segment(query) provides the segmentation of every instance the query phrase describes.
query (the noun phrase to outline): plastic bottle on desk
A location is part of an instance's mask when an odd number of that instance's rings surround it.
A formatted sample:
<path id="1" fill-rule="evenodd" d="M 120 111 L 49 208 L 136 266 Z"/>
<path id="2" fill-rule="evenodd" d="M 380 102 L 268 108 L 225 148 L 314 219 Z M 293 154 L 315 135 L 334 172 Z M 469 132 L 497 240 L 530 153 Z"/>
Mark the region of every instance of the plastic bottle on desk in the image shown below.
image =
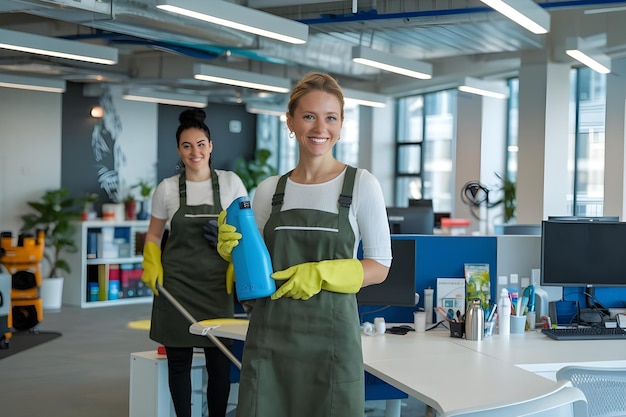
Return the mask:
<path id="1" fill-rule="evenodd" d="M 498 334 L 502 336 L 510 336 L 510 326 L 511 306 L 511 302 L 507 288 L 502 288 L 498 302 L 497 310 L 498 316 Z"/>
<path id="2" fill-rule="evenodd" d="M 232 255 L 237 295 L 240 300 L 247 300 L 268 297 L 276 291 L 275 281 L 271 276 L 273 270 L 270 255 L 257 227 L 249 198 L 245 196 L 234 200 L 226 210 L 227 223 L 235 227 L 242 236 L 238 245 L 233 248 Z"/>

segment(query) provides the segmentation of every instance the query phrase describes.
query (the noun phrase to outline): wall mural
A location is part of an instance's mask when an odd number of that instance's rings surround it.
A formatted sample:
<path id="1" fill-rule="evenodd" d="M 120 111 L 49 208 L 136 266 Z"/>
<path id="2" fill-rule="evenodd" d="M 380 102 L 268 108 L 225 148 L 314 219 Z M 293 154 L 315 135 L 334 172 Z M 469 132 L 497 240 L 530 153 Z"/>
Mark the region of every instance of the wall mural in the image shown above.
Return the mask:
<path id="1" fill-rule="evenodd" d="M 98 181 L 101 187 L 112 201 L 119 202 L 123 200 L 120 177 L 120 169 L 126 166 L 127 160 L 118 141 L 122 131 L 122 123 L 114 105 L 111 92 L 107 87 L 101 96 L 99 101 L 104 110 L 104 116 L 99 123 L 95 124 L 92 131 L 91 144 L 94 156 L 97 163 L 96 166 L 98 173 Z"/>

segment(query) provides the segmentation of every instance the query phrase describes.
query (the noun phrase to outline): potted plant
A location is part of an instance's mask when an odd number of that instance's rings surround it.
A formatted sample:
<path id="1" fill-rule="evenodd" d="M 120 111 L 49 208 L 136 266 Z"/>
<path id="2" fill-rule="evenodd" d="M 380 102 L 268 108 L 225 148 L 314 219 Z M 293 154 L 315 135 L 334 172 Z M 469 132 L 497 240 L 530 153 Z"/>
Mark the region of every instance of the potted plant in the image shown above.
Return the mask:
<path id="1" fill-rule="evenodd" d="M 135 198 L 132 194 L 128 194 L 124 199 L 125 215 L 126 220 L 136 220 L 137 216 L 137 202 Z"/>
<path id="2" fill-rule="evenodd" d="M 258 149 L 255 154 L 255 160 L 247 161 L 242 157 L 238 157 L 235 161 L 234 170 L 242 180 L 249 194 L 251 194 L 261 181 L 270 176 L 278 174 L 278 170 L 267 162 L 271 155 L 270 151 L 266 149 Z"/>
<path id="3" fill-rule="evenodd" d="M 131 186 L 131 189 L 139 188 L 141 199 L 141 205 L 139 213 L 137 215 L 137 219 L 141 220 L 145 220 L 149 217 L 150 211 L 149 205 L 150 203 L 150 198 L 154 187 L 152 183 L 148 181 L 144 180 L 140 180 L 136 185 Z"/>
<path id="4" fill-rule="evenodd" d="M 69 196 L 69 190 L 64 188 L 46 191 L 39 201 L 30 201 L 26 203 L 36 212 L 20 216 L 23 222 L 21 232 L 31 232 L 37 230 L 44 230 L 45 244 L 44 258 L 48 265 L 49 269 L 41 289 L 41 294 L 44 304 L 44 308 L 60 308 L 63 282 L 62 272 L 71 273 L 69 263 L 62 257 L 66 253 L 76 252 L 78 249 L 74 239 L 75 228 L 72 222 L 81 218 L 81 210 L 86 200 L 94 197 L 73 198 Z M 54 287 L 53 291 L 60 289 L 57 300 L 49 300 L 46 296 L 48 287 Z"/>
<path id="5" fill-rule="evenodd" d="M 502 181 L 502 184 L 500 190 L 502 193 L 502 198 L 495 202 L 489 206 L 494 207 L 500 204 L 504 204 L 504 223 L 507 224 L 514 221 L 516 216 L 516 183 L 512 181 L 508 178 L 504 177 L 497 173 L 494 174 Z"/>

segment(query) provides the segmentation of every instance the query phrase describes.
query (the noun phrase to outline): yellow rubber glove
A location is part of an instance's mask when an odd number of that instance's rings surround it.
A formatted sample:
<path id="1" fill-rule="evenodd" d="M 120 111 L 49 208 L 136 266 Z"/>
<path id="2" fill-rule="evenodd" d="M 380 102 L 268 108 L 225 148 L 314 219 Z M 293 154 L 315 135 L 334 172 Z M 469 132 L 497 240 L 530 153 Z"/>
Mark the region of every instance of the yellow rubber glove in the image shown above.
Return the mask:
<path id="1" fill-rule="evenodd" d="M 218 237 L 217 250 L 221 257 L 228 262 L 232 262 L 232 251 L 239 243 L 239 241 L 242 237 L 241 233 L 237 232 L 235 227 L 226 223 L 226 211 L 222 210 L 218 218 Z"/>
<path id="2" fill-rule="evenodd" d="M 323 289 L 328 291 L 351 294 L 358 292 L 362 285 L 364 274 L 361 262 L 357 259 L 339 259 L 316 262 L 302 263 L 281 271 L 276 272 L 271 275 L 275 280 L 288 280 L 270 298 L 277 299 L 284 296 L 292 298 L 305 300 L 318 293 Z"/>
<path id="3" fill-rule="evenodd" d="M 141 280 L 152 290 L 155 295 L 159 295 L 156 285 L 157 281 L 162 287 L 163 283 L 163 269 L 161 261 L 161 249 L 153 242 L 147 242 L 144 247 L 142 264 L 143 270 Z"/>
<path id="4" fill-rule="evenodd" d="M 232 294 L 234 284 L 235 280 L 234 268 L 232 263 L 229 263 L 226 272 L 226 288 L 227 294 Z"/>

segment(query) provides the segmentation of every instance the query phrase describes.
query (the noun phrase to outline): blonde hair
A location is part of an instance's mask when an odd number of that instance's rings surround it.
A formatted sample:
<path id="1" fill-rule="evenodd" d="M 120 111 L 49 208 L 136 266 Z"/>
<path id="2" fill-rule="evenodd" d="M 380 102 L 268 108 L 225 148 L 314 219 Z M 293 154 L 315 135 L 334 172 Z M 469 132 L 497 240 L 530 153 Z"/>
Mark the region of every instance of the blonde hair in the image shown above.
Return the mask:
<path id="1" fill-rule="evenodd" d="M 299 99 L 306 94 L 312 91 L 322 91 L 334 95 L 339 101 L 341 108 L 341 119 L 343 122 L 344 116 L 344 97 L 343 92 L 335 79 L 328 74 L 317 71 L 313 71 L 304 75 L 294 88 L 291 93 L 287 109 L 290 116 L 293 116 L 295 110 L 298 104 Z"/>

